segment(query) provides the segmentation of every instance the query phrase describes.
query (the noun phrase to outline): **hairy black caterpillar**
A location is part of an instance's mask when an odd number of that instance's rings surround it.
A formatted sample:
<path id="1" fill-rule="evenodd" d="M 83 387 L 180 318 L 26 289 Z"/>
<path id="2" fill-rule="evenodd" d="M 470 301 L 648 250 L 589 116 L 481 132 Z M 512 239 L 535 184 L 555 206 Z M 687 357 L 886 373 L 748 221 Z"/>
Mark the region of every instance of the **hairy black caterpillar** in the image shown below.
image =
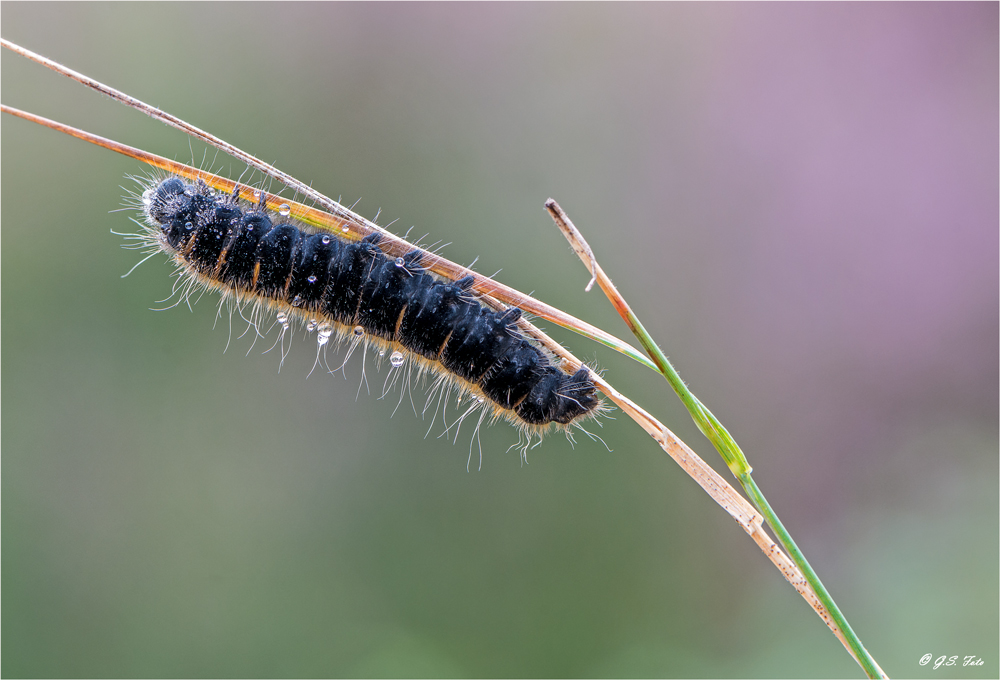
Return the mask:
<path id="1" fill-rule="evenodd" d="M 173 175 L 146 189 L 142 196 L 142 208 L 150 228 L 147 238 L 158 249 L 169 253 L 191 279 L 241 300 L 256 300 L 278 310 L 283 325 L 294 314 L 318 330 L 321 347 L 335 330 L 341 337 L 362 336 L 384 349 L 393 349 L 393 366 L 401 365 L 406 355 L 426 366 L 444 368 L 453 384 L 493 407 L 495 417 L 503 417 L 530 434 L 539 434 L 551 424 L 565 427 L 595 413 L 600 405 L 587 367 L 568 375 L 553 364 L 548 355 L 522 335 L 515 326 L 522 313 L 516 306 L 498 312 L 479 303 L 471 293 L 472 277 L 442 282 L 420 267 L 420 250 L 391 260 L 378 246 L 381 238 L 377 233 L 358 242 L 348 242 L 328 233 L 309 233 L 290 223 L 274 223 L 261 205 L 241 205 L 239 185 L 233 194 L 217 194 L 203 183 L 188 183 Z"/>

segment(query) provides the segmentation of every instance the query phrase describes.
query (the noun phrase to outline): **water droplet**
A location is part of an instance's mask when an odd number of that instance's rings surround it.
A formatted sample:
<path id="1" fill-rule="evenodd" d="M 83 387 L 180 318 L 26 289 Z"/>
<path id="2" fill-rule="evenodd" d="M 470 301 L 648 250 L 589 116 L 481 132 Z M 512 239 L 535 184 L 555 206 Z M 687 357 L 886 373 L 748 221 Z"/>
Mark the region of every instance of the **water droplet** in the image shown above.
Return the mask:
<path id="1" fill-rule="evenodd" d="M 485 398 L 483 397 L 478 397 L 477 396 L 476 401 L 481 404 L 485 402 Z"/>
<path id="2" fill-rule="evenodd" d="M 398 258 L 395 258 L 395 266 L 399 267 L 403 267 L 405 263 L 404 258 L 400 257 L 396 257 Z"/>
<path id="3" fill-rule="evenodd" d="M 349 225 L 345 224 L 342 227 L 342 231 L 346 233 L 350 231 L 350 229 Z"/>
<path id="4" fill-rule="evenodd" d="M 184 224 L 186 230 L 191 230 L 193 227 L 193 223 L 189 221 Z"/>
<path id="5" fill-rule="evenodd" d="M 259 201 L 261 195 L 260 191 L 256 189 L 252 191 L 252 196 L 255 201 Z"/>
<path id="6" fill-rule="evenodd" d="M 380 349 L 378 352 L 379 357 L 384 357 L 385 353 L 385 349 Z"/>
<path id="7" fill-rule="evenodd" d="M 148 207 L 152 204 L 154 189 L 150 188 L 143 192 L 142 197 L 142 202 L 144 206 Z"/>
<path id="8" fill-rule="evenodd" d="M 365 334 L 365 330 L 362 326 L 358 325 L 353 328 L 353 333 L 356 337 L 360 337 L 364 335 Z"/>
<path id="9" fill-rule="evenodd" d="M 214 196 L 216 195 L 216 191 L 215 189 L 210 187 L 208 192 L 210 196 Z"/>
<path id="10" fill-rule="evenodd" d="M 308 332 L 312 332 L 316 330 L 319 324 L 318 319 L 310 319 L 307 325 L 306 329 Z"/>
<path id="11" fill-rule="evenodd" d="M 313 284 L 318 280 L 316 276 L 314 275 L 309 275 L 311 276 L 307 277 L 307 281 L 308 283 Z"/>
<path id="12" fill-rule="evenodd" d="M 318 325 L 317 330 L 318 336 L 317 341 L 319 346 L 323 346 L 326 345 L 333 333 L 333 325 L 327 322 Z"/>
<path id="13" fill-rule="evenodd" d="M 188 187 L 183 191 L 184 195 L 189 196 L 193 196 L 194 192 L 192 188 Z"/>
<path id="14" fill-rule="evenodd" d="M 296 295 L 291 302 L 292 306 L 297 307 L 301 306 L 303 304 L 304 300 L 301 295 Z"/>
<path id="15" fill-rule="evenodd" d="M 289 318 L 287 313 L 283 312 L 278 312 L 276 316 L 276 320 L 281 324 L 284 330 L 287 330 L 289 327 Z"/>
<path id="16" fill-rule="evenodd" d="M 323 235 L 321 240 L 324 245 L 326 245 L 330 243 L 331 239 L 331 237 L 327 235 Z"/>
<path id="17" fill-rule="evenodd" d="M 279 206 L 278 213 L 282 216 L 287 216 L 291 213 L 291 208 L 288 204 L 284 203 Z"/>
<path id="18" fill-rule="evenodd" d="M 390 356 L 390 362 L 392 366 L 396 368 L 400 367 L 404 363 L 405 359 L 404 355 L 398 351 L 394 351 Z"/>

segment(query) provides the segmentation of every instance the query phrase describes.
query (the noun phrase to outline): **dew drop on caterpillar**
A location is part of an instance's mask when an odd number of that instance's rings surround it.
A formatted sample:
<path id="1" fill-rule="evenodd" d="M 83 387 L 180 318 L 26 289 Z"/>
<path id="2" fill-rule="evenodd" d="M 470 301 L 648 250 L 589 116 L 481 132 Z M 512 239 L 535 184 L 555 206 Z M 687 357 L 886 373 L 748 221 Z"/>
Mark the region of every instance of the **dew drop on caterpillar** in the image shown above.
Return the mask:
<path id="1" fill-rule="evenodd" d="M 586 366 L 569 375 L 555 365 L 548 354 L 517 330 L 521 309 L 494 310 L 480 303 L 472 293 L 472 276 L 453 281 L 436 278 L 421 267 L 422 251 L 416 250 L 392 259 L 378 247 L 382 237 L 377 233 L 353 243 L 329 233 L 301 228 L 287 220 L 287 205 L 282 205 L 275 217 L 260 204 L 247 203 L 240 194 L 254 195 L 249 188 L 237 186 L 232 194 L 217 193 L 202 182 L 190 183 L 176 176 L 146 182 L 138 208 L 142 210 L 146 229 L 140 240 L 172 257 L 184 282 L 180 290 L 213 289 L 240 307 L 252 305 L 254 318 L 267 309 L 275 312 L 284 333 L 293 322 L 317 333 L 317 360 L 333 334 L 355 347 L 362 341 L 377 348 L 381 357 L 388 353 L 394 370 L 411 361 L 419 371 L 436 375 L 432 392 L 451 386 L 473 402 L 453 426 L 481 407 L 480 424 L 488 413 L 513 423 L 527 438 L 523 449 L 552 426 L 566 431 L 599 412 L 602 406 Z"/>

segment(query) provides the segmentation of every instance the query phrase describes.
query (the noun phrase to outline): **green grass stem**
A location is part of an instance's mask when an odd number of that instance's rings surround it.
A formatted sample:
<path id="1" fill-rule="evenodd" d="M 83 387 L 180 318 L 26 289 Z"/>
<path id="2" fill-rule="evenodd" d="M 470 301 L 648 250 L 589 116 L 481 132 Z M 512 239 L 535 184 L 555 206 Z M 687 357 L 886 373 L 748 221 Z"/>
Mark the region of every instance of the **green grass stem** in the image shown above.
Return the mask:
<path id="1" fill-rule="evenodd" d="M 587 290 L 597 281 L 643 348 L 685 406 L 700 431 L 708 438 L 741 484 L 754 506 L 763 516 L 775 535 L 842 633 L 844 643 L 870 679 L 887 677 L 861 642 L 819 578 L 751 477 L 752 468 L 732 436 L 712 413 L 690 390 L 625 300 L 598 264 L 587 242 L 560 206 L 550 198 L 546 203 L 546 208 L 593 276 Z"/>

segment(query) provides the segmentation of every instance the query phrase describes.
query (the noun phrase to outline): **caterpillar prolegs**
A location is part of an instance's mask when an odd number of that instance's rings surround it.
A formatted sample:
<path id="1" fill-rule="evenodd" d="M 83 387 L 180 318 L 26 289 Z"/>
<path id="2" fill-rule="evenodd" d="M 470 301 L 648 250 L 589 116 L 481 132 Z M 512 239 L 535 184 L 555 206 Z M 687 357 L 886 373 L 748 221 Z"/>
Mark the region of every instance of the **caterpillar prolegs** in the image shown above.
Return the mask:
<path id="1" fill-rule="evenodd" d="M 242 302 L 256 302 L 276 310 L 283 323 L 294 317 L 318 330 L 321 346 L 335 331 L 340 338 L 361 337 L 392 354 L 393 367 L 411 360 L 439 375 L 528 434 L 540 434 L 551 425 L 564 429 L 597 412 L 601 406 L 586 366 L 569 375 L 553 364 L 548 354 L 522 335 L 516 324 L 522 313 L 517 307 L 496 311 L 480 303 L 471 292 L 472 276 L 453 281 L 440 280 L 421 267 L 421 251 L 414 250 L 401 257 L 389 258 L 379 247 L 381 238 L 377 233 L 352 243 L 325 232 L 312 233 L 284 220 L 273 221 L 263 206 L 241 201 L 239 184 L 233 194 L 219 194 L 202 183 L 191 183 L 173 175 L 147 187 L 141 199 L 148 230 L 143 239 L 172 256 L 184 277 Z"/>

